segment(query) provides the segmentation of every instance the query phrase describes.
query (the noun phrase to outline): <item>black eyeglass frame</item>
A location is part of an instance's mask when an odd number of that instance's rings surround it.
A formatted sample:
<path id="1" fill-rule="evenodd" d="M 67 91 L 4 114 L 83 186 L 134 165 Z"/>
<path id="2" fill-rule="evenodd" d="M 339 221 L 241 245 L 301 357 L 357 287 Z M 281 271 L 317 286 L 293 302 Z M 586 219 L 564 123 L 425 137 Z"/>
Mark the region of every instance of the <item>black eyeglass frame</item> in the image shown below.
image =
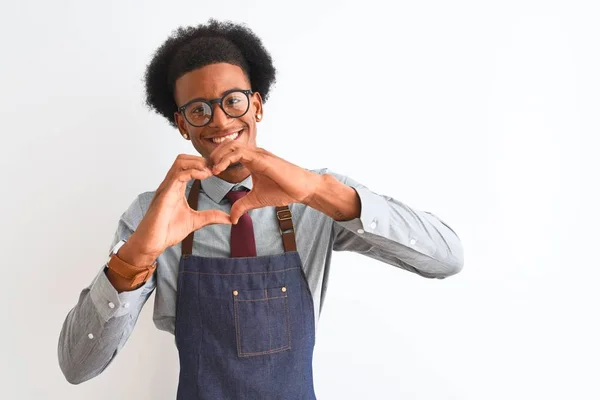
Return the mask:
<path id="1" fill-rule="evenodd" d="M 179 107 L 177 111 L 181 113 L 189 124 L 195 127 L 203 127 L 209 124 L 212 120 L 214 116 L 214 104 L 218 104 L 225 114 L 231 118 L 239 118 L 245 115 L 248 111 L 250 107 L 250 97 L 254 92 L 250 89 L 245 90 L 237 89 L 233 89 L 225 92 L 222 97 L 208 100 L 201 98 L 196 98 L 191 100 L 185 104 Z M 211 111 L 211 116 L 205 124 L 199 125 L 192 123 L 188 118 L 185 112 L 186 108 L 190 105 L 198 102 L 202 102 L 208 104 Z M 240 115 L 234 116 L 230 115 L 224 108 L 222 104 L 224 98 L 235 92 L 243 93 L 247 99 L 247 107 L 245 111 Z"/>

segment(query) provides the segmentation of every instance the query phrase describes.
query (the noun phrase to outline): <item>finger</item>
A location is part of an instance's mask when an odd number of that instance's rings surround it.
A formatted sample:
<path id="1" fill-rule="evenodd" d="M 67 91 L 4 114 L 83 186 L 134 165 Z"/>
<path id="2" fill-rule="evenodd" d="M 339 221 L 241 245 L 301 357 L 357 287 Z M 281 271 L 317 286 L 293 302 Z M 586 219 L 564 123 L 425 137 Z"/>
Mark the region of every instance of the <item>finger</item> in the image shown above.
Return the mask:
<path id="1" fill-rule="evenodd" d="M 189 160 L 204 159 L 202 156 L 189 154 L 182 153 L 178 155 L 175 161 L 177 162 L 179 160 Z"/>
<path id="2" fill-rule="evenodd" d="M 204 180 L 213 175 L 209 169 L 200 170 L 194 169 L 190 169 L 188 170 L 178 171 L 177 173 L 161 183 L 161 184 L 157 190 L 157 193 L 176 189 L 177 190 L 185 190 L 186 185 L 191 179 Z"/>
<path id="3" fill-rule="evenodd" d="M 229 215 L 223 211 L 217 210 L 205 210 L 201 211 L 193 211 L 193 223 L 194 231 L 202 228 L 209 225 L 216 224 L 231 224 L 231 220 Z"/>
<path id="4" fill-rule="evenodd" d="M 252 162 L 254 158 L 253 152 L 246 148 L 239 148 L 231 153 L 227 154 L 217 163 L 212 167 L 212 171 L 215 176 L 219 174 L 226 169 L 231 165 L 236 163 L 240 163 L 252 170 Z"/>
<path id="5" fill-rule="evenodd" d="M 238 162 L 242 156 L 241 151 L 237 150 L 235 152 L 229 153 L 221 158 L 215 163 L 211 169 L 214 175 L 218 175 L 225 170 L 232 164 Z"/>
<path id="6" fill-rule="evenodd" d="M 180 159 L 173 165 L 174 171 L 184 170 L 193 168 L 202 169 L 208 167 L 208 160 L 201 157 L 193 159 Z"/>
<path id="7" fill-rule="evenodd" d="M 193 178 L 202 180 L 212 176 L 212 171 L 208 167 L 205 159 L 201 158 L 194 159 L 179 159 L 173 166 L 168 177 L 169 181 L 182 182 L 187 182 Z M 201 171 L 201 175 L 197 173 Z M 197 171 L 195 172 L 189 172 L 191 171 Z"/>
<path id="8" fill-rule="evenodd" d="M 191 155 L 187 154 L 179 154 L 172 165 L 171 170 L 179 170 L 183 168 L 189 167 L 189 165 L 206 166 L 207 164 L 207 160 L 200 156 Z"/>
<path id="9" fill-rule="evenodd" d="M 169 170 L 165 177 L 165 181 L 170 181 L 179 171 L 188 169 L 193 168 L 202 169 L 207 167 L 207 160 L 201 157 L 184 154 L 180 154 L 176 159 Z"/>
<path id="10" fill-rule="evenodd" d="M 255 197 L 251 191 L 250 193 L 236 201 L 232 206 L 230 212 L 230 219 L 233 225 L 238 223 L 240 217 L 250 210 L 262 207 L 260 203 L 256 202 Z"/>
<path id="11" fill-rule="evenodd" d="M 179 171 L 176 175 L 171 174 L 161 182 L 151 203 L 152 204 L 161 193 L 166 192 L 173 190 L 184 190 L 188 182 L 193 179 L 202 180 L 206 179 L 214 174 L 208 169 L 204 170 L 193 170 Z"/>
<path id="12" fill-rule="evenodd" d="M 181 183 L 186 183 L 193 179 L 203 180 L 213 175 L 211 170 L 207 166 L 206 159 L 196 156 L 184 154 L 180 154 L 175 161 L 167 173 L 164 179 L 158 187 L 150 205 L 152 205 L 162 192 L 171 190 L 175 187 L 181 188 L 182 187 Z"/>
<path id="13" fill-rule="evenodd" d="M 207 168 L 201 169 L 197 169 L 189 169 L 178 171 L 174 176 L 174 181 L 178 182 L 182 182 L 186 183 L 193 179 L 202 180 L 206 179 L 211 176 L 214 176 L 211 170 Z"/>
<path id="14" fill-rule="evenodd" d="M 209 157 L 211 165 L 215 165 L 226 155 L 233 152 L 239 148 L 245 147 L 237 141 L 231 140 L 227 140 L 215 148 L 211 153 Z"/>

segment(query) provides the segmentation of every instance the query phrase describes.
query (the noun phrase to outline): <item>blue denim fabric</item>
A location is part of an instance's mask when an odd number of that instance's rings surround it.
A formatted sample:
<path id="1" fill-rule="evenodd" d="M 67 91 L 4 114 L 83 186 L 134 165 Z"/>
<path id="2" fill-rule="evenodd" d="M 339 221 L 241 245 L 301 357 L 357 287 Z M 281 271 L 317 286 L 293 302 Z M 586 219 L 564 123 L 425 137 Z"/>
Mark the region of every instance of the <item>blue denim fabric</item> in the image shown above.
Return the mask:
<path id="1" fill-rule="evenodd" d="M 179 268 L 175 336 L 180 358 L 180 375 L 177 400 L 222 399 L 257 400 L 316 399 L 313 386 L 312 361 L 315 338 L 315 330 L 313 300 L 296 251 L 278 255 L 247 258 L 212 258 L 189 255 L 181 258 Z"/>

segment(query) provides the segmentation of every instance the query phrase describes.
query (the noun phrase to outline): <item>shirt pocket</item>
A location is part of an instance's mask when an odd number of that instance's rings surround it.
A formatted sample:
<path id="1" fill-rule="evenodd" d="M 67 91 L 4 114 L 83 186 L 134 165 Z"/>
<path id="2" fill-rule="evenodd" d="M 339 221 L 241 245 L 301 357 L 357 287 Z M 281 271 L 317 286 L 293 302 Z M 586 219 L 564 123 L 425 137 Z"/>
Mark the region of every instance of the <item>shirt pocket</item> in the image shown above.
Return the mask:
<path id="1" fill-rule="evenodd" d="M 251 290 L 238 289 L 233 292 L 235 326 L 236 332 L 237 352 L 239 357 L 247 357 L 271 354 L 291 349 L 291 338 L 287 288 L 283 286 L 274 288 Z"/>

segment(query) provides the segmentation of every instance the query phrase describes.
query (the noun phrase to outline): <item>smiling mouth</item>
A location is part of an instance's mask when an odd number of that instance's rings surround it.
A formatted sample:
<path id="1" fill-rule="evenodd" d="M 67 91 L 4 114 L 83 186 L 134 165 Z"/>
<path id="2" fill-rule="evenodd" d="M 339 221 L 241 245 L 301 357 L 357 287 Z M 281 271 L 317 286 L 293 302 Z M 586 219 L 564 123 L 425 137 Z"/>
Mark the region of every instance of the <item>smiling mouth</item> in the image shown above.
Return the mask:
<path id="1" fill-rule="evenodd" d="M 209 141 L 215 144 L 220 144 L 226 141 L 231 140 L 237 140 L 240 136 L 243 130 L 244 129 L 242 129 L 238 131 L 225 136 L 209 138 L 205 138 L 205 140 Z"/>

